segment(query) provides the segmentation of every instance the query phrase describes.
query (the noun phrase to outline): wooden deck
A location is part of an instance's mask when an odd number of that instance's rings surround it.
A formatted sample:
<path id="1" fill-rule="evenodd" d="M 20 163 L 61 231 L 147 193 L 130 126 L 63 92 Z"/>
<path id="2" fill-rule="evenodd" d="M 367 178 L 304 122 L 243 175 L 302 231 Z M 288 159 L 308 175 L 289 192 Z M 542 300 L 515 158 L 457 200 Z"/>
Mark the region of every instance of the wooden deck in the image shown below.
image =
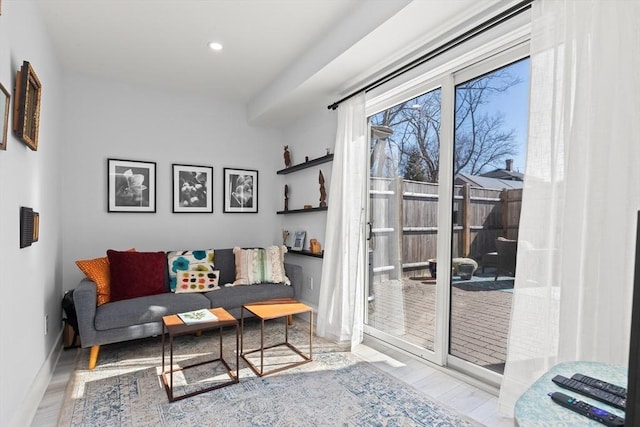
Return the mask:
<path id="1" fill-rule="evenodd" d="M 483 277 L 474 276 L 470 281 L 454 281 L 452 291 L 451 301 L 450 354 L 499 373 L 503 374 L 511 309 L 513 278 L 499 277 L 497 283 L 490 274 Z M 369 303 L 368 321 L 369 325 L 419 346 L 432 350 L 434 346 L 435 317 L 435 284 L 433 279 L 404 279 L 374 283 L 373 297 Z"/>

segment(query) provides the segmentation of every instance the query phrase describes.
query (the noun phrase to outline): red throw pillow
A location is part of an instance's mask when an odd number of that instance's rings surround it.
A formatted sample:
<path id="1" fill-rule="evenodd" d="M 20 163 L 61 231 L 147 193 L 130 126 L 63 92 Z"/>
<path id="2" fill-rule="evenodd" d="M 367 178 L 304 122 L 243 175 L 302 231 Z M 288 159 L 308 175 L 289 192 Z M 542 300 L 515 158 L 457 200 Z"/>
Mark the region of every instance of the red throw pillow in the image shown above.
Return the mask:
<path id="1" fill-rule="evenodd" d="M 124 252 L 112 250 L 108 250 L 107 255 L 109 260 L 111 280 L 111 301 L 116 301 L 138 297 L 158 294 L 167 292 L 165 284 L 166 271 L 165 270 L 166 263 L 165 254 L 162 252 Z"/>

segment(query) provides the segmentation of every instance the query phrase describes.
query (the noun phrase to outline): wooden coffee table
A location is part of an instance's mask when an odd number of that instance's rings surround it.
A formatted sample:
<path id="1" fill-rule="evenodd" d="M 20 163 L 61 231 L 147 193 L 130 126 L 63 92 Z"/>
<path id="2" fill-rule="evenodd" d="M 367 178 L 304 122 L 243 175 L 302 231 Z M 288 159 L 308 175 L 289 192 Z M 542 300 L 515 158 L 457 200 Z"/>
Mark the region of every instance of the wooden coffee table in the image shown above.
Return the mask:
<path id="1" fill-rule="evenodd" d="M 312 361 L 313 312 L 312 308 L 291 298 L 283 298 L 247 304 L 243 305 L 241 311 L 241 356 L 258 376 L 264 376 L 307 363 Z M 289 321 L 292 316 L 300 313 L 309 313 L 309 354 L 306 355 L 288 341 L 288 333 Z M 291 363 L 281 367 L 268 371 L 264 371 L 264 351 L 279 346 L 286 346 L 302 357 L 301 361 Z M 260 348 L 245 352 L 243 349 L 244 315 L 245 309 L 261 320 L 261 329 Z M 288 317 L 285 321 L 285 340 L 286 341 L 265 347 L 264 338 L 264 332 L 265 320 L 278 319 L 276 318 Z M 260 352 L 260 366 L 259 368 L 245 356 L 256 352 Z"/>
<path id="2" fill-rule="evenodd" d="M 208 310 L 218 317 L 217 321 L 199 323 L 190 325 L 186 325 L 177 315 L 164 316 L 162 319 L 164 331 L 169 334 L 169 369 L 165 370 L 165 332 L 162 336 L 162 372 L 161 377 L 170 402 L 172 402 L 213 390 L 239 382 L 238 371 L 239 367 L 238 346 L 239 336 L 238 321 L 232 315 L 222 308 L 216 308 Z M 189 365 L 176 369 L 173 368 L 174 345 L 174 338 L 181 335 L 199 332 L 212 329 L 219 329 L 219 358 Z M 225 366 L 229 378 L 231 380 L 178 396 L 174 396 L 173 385 L 173 378 L 174 372 L 182 371 L 206 364 L 218 362 Z M 228 363 L 223 359 L 223 348 L 222 329 L 227 326 L 235 326 L 236 338 L 236 370 L 232 370 Z"/>

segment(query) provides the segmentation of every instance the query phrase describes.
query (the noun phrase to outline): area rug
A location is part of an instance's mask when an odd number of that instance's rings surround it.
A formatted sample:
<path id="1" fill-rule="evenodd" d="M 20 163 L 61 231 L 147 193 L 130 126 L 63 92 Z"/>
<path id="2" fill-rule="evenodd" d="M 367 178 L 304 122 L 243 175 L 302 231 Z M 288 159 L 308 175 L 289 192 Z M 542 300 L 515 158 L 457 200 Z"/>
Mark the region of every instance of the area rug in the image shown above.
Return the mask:
<path id="1" fill-rule="evenodd" d="M 142 340 L 102 346 L 97 367 L 92 371 L 87 371 L 88 349 L 79 350 L 75 370 L 70 378 L 59 426 L 345 426 L 447 426 L 464 427 L 481 425 L 449 409 L 434 403 L 418 391 L 330 342 L 314 337 L 313 361 L 302 365 L 260 378 L 240 358 L 239 383 L 172 403 L 168 399 L 159 377 L 161 362 L 161 339 L 157 337 Z M 176 338 L 174 362 L 180 365 L 212 357 L 208 352 L 218 353 L 218 336 L 216 332 L 205 332 L 202 337 L 188 336 Z M 211 365 L 203 365 L 187 375 L 187 371 L 173 378 L 178 389 L 182 391 L 220 381 L 220 372 Z M 304 329 L 304 322 L 297 322 L 289 331 L 289 340 L 304 352 L 308 352 L 308 329 Z M 289 362 L 292 357 L 286 347 L 276 347 L 265 354 L 265 365 L 272 366 Z M 235 367 L 235 334 L 229 330 L 223 334 L 224 358 Z M 259 323 L 247 325 L 244 342 L 245 351 L 259 344 Z M 276 343 L 283 339 L 284 325 L 276 325 L 267 328 L 265 344 Z"/>

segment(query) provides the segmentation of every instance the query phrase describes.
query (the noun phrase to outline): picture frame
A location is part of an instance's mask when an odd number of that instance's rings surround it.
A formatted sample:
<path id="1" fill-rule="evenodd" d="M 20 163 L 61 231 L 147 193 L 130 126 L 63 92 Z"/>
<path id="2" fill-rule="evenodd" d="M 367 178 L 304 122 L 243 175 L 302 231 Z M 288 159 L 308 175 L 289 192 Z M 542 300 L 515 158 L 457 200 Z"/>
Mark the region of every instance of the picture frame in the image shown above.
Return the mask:
<path id="1" fill-rule="evenodd" d="M 172 164 L 173 188 L 173 213 L 213 213 L 213 167 L 207 166 L 188 165 L 180 164 Z"/>
<path id="2" fill-rule="evenodd" d="M 23 61 L 22 67 L 17 73 L 15 88 L 13 127 L 16 135 L 21 140 L 33 151 L 37 151 L 38 143 L 42 86 L 34 70 L 28 61 Z"/>
<path id="3" fill-rule="evenodd" d="M 6 150 L 7 145 L 9 122 L 10 100 L 11 96 L 4 86 L 0 83 L 0 108 L 4 103 L 4 109 L 2 110 L 4 113 L 0 118 L 0 150 Z"/>
<path id="4" fill-rule="evenodd" d="M 28 207 L 20 207 L 20 249 L 33 245 L 31 244 L 39 240 L 39 221 L 40 223 L 39 213 Z"/>
<path id="5" fill-rule="evenodd" d="M 302 251 L 304 248 L 305 241 L 306 235 L 306 231 L 296 231 L 294 235 L 294 242 L 292 245 L 291 249 L 295 251 Z"/>
<path id="6" fill-rule="evenodd" d="M 224 186 L 224 213 L 258 213 L 258 170 L 252 170 L 228 168 L 224 168 L 223 178 Z"/>
<path id="7" fill-rule="evenodd" d="M 113 159 L 108 159 L 107 176 L 108 212 L 135 212 L 156 213 L 156 163 L 144 161 Z"/>

